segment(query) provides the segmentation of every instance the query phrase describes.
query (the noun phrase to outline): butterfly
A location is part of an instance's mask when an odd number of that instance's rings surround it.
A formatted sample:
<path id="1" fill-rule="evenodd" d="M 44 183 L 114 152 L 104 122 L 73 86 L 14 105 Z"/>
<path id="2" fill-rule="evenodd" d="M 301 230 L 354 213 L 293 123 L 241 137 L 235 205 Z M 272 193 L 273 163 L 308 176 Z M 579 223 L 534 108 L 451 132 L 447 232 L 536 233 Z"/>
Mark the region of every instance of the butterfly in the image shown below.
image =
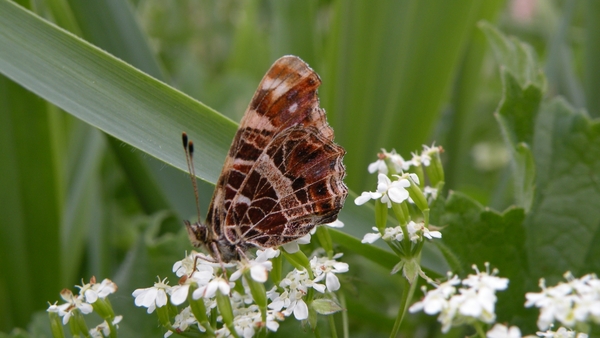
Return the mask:
<path id="1" fill-rule="evenodd" d="M 204 247 L 216 262 L 227 262 L 245 257 L 245 252 L 251 248 L 263 248 L 276 247 L 303 237 L 317 225 L 335 221 L 349 191 L 343 181 L 345 170 L 342 160 L 346 151 L 333 141 L 333 131 L 327 122 L 325 112 L 319 105 L 317 89 L 321 83 L 319 76 L 303 61 L 295 56 L 285 56 L 275 61 L 260 83 L 240 123 L 216 185 L 205 223 L 185 223 L 191 243 L 196 247 Z M 193 172 L 193 144 L 184 132 L 182 138 L 190 172 Z"/>

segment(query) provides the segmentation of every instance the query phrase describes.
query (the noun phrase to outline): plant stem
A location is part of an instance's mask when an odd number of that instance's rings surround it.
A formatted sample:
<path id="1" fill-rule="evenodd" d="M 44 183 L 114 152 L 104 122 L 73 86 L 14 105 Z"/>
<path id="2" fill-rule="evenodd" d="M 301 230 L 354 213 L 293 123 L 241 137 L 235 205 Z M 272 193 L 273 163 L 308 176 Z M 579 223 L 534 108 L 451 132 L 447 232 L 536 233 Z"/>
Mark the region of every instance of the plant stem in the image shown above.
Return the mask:
<path id="1" fill-rule="evenodd" d="M 417 284 L 416 282 L 411 285 L 406 278 L 401 278 L 401 280 L 403 291 L 399 310 L 391 333 L 389 338 L 393 338 L 397 336 L 402 322 L 405 314 L 408 307 L 408 304 L 411 300 L 415 290 Z"/>

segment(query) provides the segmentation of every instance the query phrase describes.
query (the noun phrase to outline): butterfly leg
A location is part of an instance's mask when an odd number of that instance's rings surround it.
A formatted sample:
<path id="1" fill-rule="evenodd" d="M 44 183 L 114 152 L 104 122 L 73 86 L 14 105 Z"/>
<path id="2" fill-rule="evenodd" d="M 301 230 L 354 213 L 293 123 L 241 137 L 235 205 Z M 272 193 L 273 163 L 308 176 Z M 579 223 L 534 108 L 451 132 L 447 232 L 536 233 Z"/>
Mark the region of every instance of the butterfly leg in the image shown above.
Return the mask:
<path id="1" fill-rule="evenodd" d="M 223 276 L 227 283 L 229 283 L 229 282 L 224 263 L 219 251 L 218 247 L 217 242 L 211 242 L 210 244 L 213 258 L 216 258 L 216 261 L 218 261 L 220 265 L 222 270 Z"/>

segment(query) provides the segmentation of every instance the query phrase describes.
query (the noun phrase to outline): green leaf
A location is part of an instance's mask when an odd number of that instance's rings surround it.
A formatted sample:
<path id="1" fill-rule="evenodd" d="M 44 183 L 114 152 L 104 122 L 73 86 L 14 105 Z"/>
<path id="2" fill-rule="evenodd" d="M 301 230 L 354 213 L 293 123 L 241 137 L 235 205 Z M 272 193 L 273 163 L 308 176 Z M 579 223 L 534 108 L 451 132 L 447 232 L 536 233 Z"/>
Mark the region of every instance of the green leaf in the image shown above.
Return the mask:
<path id="1" fill-rule="evenodd" d="M 338 303 L 331 299 L 323 298 L 319 298 L 321 299 L 316 299 L 311 302 L 311 307 L 318 313 L 322 315 L 329 315 L 343 310 L 341 306 Z"/>
<path id="2" fill-rule="evenodd" d="M 59 168 L 62 155 L 55 139 L 63 130 L 60 123 L 53 123 L 56 116 L 49 111 L 45 102 L 6 78 L 0 76 L 0 160 L 0 190 L 1 194 L 0 213 L 2 217 L 0 229 L 0 264 L 6 272 L 0 275 L 0 285 L 4 286 L 1 292 L 0 312 L 8 315 L 0 316 L 0 327 L 17 324 L 23 327 L 28 323 L 32 309 L 40 309 L 40 303 L 58 299 L 58 293 L 63 287 L 59 278 L 61 270 L 59 240 L 62 204 L 61 196 L 63 183 Z"/>
<path id="3" fill-rule="evenodd" d="M 203 159 L 196 168 L 199 177 L 215 183 L 236 128 L 235 124 L 199 102 L 147 75 L 63 30 L 39 18 L 10 1 L 2 1 L 0 5 L 0 43 L 3 47 L 0 51 L 0 72 L 45 99 L 71 114 L 121 140 L 173 166 L 186 170 L 185 160 L 182 154 L 180 138 L 181 132 L 185 130 L 202 147 L 197 147 L 197 157 Z"/>
<path id="4" fill-rule="evenodd" d="M 530 85 L 543 89 L 545 89 L 546 82 L 545 77 L 538 63 L 536 55 L 531 46 L 515 38 L 508 38 L 488 22 L 483 21 L 479 23 L 479 28 L 483 31 L 492 47 L 495 57 L 500 64 L 517 79 L 518 83 L 523 87 Z"/>
<path id="5" fill-rule="evenodd" d="M 535 171 L 533 158 L 530 147 L 533 140 L 534 125 L 542 98 L 542 93 L 540 88 L 530 84 L 527 88 L 522 88 L 510 72 L 503 71 L 503 78 L 504 94 L 499 106 L 495 115 L 501 128 L 503 135 L 512 155 L 513 180 L 517 205 L 529 210 L 532 202 L 535 188 Z"/>
<path id="6" fill-rule="evenodd" d="M 562 279 L 562 275 L 569 269 L 576 277 L 591 272 L 600 273 L 600 265 L 596 258 L 600 253 L 596 244 L 600 236 L 600 191 L 598 187 L 598 176 L 600 172 L 600 121 L 590 119 L 585 112 L 576 110 L 561 99 L 556 99 L 542 105 L 539 121 L 537 125 L 533 150 L 537 169 L 537 192 L 531 211 L 526 221 L 528 254 L 531 262 L 536 262 L 531 267 L 532 278 L 548 278 L 548 285 Z"/>
<path id="7" fill-rule="evenodd" d="M 542 97 L 543 93 L 544 77 L 538 66 L 536 58 L 530 46 L 515 39 L 509 39 L 489 24 L 483 22 L 479 25 L 488 38 L 499 62 L 502 66 L 503 96 L 497 109 L 495 115 L 499 122 L 506 143 L 511 152 L 515 198 L 518 206 L 523 207 L 527 211 L 531 207 L 534 191 L 535 170 L 533 158 L 530 148 L 533 138 L 534 126 Z"/>
<path id="8" fill-rule="evenodd" d="M 444 211 L 440 214 L 432 215 L 436 222 L 445 226 L 443 233 L 443 242 L 460 261 L 460 271 L 454 271 L 463 277 L 474 272 L 471 265 L 475 264 L 481 271 L 485 269 L 484 263 L 489 262 L 491 267 L 499 269 L 499 276 L 511 279 L 508 290 L 497 293 L 498 298 L 497 313 L 499 322 L 511 320 L 515 316 L 524 316 L 523 297 L 529 266 L 524 234 L 525 230 L 523 224 L 525 216 L 523 209 L 519 208 L 510 208 L 501 213 L 486 208 L 465 195 L 458 193 L 451 193 L 444 206 Z"/>

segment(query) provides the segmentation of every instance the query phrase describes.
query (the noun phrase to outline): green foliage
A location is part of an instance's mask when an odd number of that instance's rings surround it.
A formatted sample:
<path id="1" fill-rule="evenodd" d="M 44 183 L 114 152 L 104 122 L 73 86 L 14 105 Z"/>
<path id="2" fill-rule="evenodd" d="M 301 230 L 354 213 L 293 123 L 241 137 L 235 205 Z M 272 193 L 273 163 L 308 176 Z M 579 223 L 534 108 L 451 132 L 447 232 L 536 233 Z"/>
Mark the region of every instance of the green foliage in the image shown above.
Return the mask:
<path id="1" fill-rule="evenodd" d="M 421 262 L 428 276 L 440 277 L 450 268 L 463 276 L 488 261 L 511 281 L 508 291 L 499 293 L 498 319 L 532 331 L 537 312 L 523 309 L 523 293 L 536 290 L 539 277 L 554 283 L 569 269 L 577 276 L 591 272 L 600 273 L 598 248 L 600 211 L 598 177 L 600 170 L 600 123 L 587 115 L 581 103 L 553 97 L 561 93 L 570 98 L 584 97 L 593 116 L 598 115 L 598 6 L 594 0 L 582 1 L 581 7 L 560 9 L 555 1 L 542 2 L 540 13 L 560 27 L 562 40 L 545 41 L 540 23 L 530 31 L 502 15 L 505 1 L 259 1 L 67 1 L 36 1 L 36 14 L 10 1 L 0 1 L 0 171 L 0 331 L 10 332 L 14 327 L 28 327 L 32 335 L 50 334 L 38 315 L 32 322 L 31 314 L 57 299 L 59 291 L 93 275 L 114 279 L 121 295 L 114 303 L 116 312 L 126 314 L 120 330 L 122 336 L 160 336 L 155 319 L 134 306 L 131 292 L 170 274 L 171 265 L 191 248 L 180 220 L 196 214 L 188 177 L 176 169 L 187 170 L 179 136 L 184 129 L 196 141 L 196 170 L 201 182 L 201 205 L 205 209 L 237 125 L 231 120 L 239 120 L 259 80 L 272 61 L 287 53 L 301 56 L 322 76 L 321 99 L 339 143 L 347 149 L 348 185 L 356 192 L 374 189 L 375 178 L 367 175 L 366 168 L 381 147 L 395 148 L 404 156 L 432 139 L 445 146 L 446 186 L 454 190 L 432 206 L 431 223 L 445 228 L 439 249 L 426 244 Z M 372 208 L 354 206 L 352 193 L 341 216 L 347 227 L 329 233 L 350 264 L 350 276 L 343 280 L 343 303 L 353 336 L 389 335 L 400 299 L 399 276 L 388 276 L 398 259 L 386 248 L 359 243 L 375 222 Z M 474 143 L 498 144 L 502 134 L 510 159 L 510 172 L 500 167 L 481 169 L 470 163 Z M 440 331 L 408 314 L 401 332 L 410 337 L 415 330 Z M 584 46 L 569 34 L 569 25 L 579 29 L 581 16 L 587 18 Z M 562 66 L 563 77 L 542 74 L 545 59 Z M 559 48 L 549 48 L 573 43 L 576 56 L 568 59 Z M 298 323 L 285 323 L 278 334 L 297 333 Z M 521 38 L 508 38 L 493 26 L 498 23 Z M 491 68 L 487 48 L 491 47 L 497 63 Z M 323 299 L 322 311 L 336 307 Z M 491 117 L 494 107 L 499 130 Z M 27 336 L 21 330 L 11 336 Z"/>

